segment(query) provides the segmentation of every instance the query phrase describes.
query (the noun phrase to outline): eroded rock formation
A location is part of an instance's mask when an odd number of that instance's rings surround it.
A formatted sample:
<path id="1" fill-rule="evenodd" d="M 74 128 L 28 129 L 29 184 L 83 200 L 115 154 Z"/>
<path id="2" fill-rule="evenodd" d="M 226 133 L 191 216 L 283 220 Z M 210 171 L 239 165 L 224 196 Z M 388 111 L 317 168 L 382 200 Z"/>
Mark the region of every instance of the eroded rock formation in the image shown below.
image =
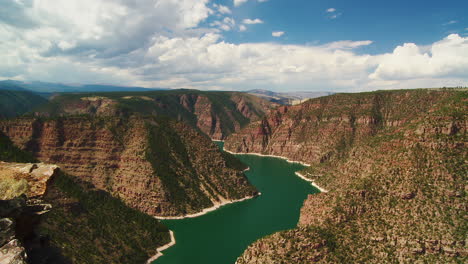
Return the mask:
<path id="1" fill-rule="evenodd" d="M 330 192 L 311 196 L 304 202 L 298 227 L 292 230 L 277 233 L 262 239 L 250 246 L 238 260 L 238 264 L 314 263 L 381 263 L 385 262 L 412 263 L 456 263 L 465 262 L 468 256 L 466 219 L 467 215 L 467 156 L 466 119 L 468 96 L 466 90 L 412 90 L 350 94 L 342 94 L 311 100 L 299 106 L 282 108 L 262 121 L 252 125 L 227 140 L 226 147 L 231 150 L 241 152 L 255 152 L 278 155 L 312 164 L 300 173 Z"/>
<path id="2" fill-rule="evenodd" d="M 15 144 L 23 149 L 33 152 L 38 159 L 44 162 L 58 164 L 64 171 L 78 177 L 84 182 L 88 182 L 121 198 L 130 206 L 154 216 L 177 216 L 198 212 L 223 200 L 239 199 L 257 193 L 243 174 L 241 168 L 234 168 L 228 164 L 215 144 L 186 124 L 163 119 L 146 119 L 135 117 L 124 119 L 116 117 L 92 117 L 65 117 L 45 120 L 33 118 L 23 118 L 10 121 L 0 121 L 0 128 Z"/>

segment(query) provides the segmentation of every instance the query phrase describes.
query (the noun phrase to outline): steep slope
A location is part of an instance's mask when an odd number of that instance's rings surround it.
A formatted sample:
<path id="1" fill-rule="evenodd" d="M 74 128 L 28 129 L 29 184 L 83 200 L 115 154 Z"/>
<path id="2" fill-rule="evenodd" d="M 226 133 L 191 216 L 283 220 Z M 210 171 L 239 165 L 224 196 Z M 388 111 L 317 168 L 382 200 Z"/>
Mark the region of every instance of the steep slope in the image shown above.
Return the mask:
<path id="1" fill-rule="evenodd" d="M 23 183 L 27 186 L 22 193 L 17 192 L 8 200 L 0 200 L 0 223 L 2 227 L 0 234 L 0 260 L 4 263 L 143 263 L 152 255 L 156 254 L 156 248 L 169 242 L 169 230 L 155 219 L 136 210 L 126 207 L 120 200 L 113 198 L 107 193 L 78 185 L 74 182 L 73 178 L 61 172 L 57 166 L 45 164 L 9 163 L 0 162 L 0 185 L 11 189 L 15 186 L 14 181 Z M 16 262 L 8 262 L 15 258 Z M 6 186 L 4 182 L 10 183 Z"/>
<path id="2" fill-rule="evenodd" d="M 228 135 L 239 130 L 251 121 L 257 120 L 275 106 L 252 95 L 232 92 L 205 92 L 193 90 L 174 90 L 172 91 L 138 92 L 104 93 L 82 94 L 63 94 L 56 97 L 48 104 L 37 111 L 46 116 L 72 115 L 87 114 L 103 116 L 125 115 L 139 113 L 144 115 L 165 116 L 184 122 L 200 130 L 214 139 L 223 139 Z"/>
<path id="3" fill-rule="evenodd" d="M 46 104 L 48 100 L 38 95 L 28 91 L 14 90 L 0 90 L 0 118 L 9 118 L 19 116 L 25 113 L 42 104 Z M 14 87 L 10 87 L 8 88 L 14 89 Z"/>
<path id="4" fill-rule="evenodd" d="M 228 200 L 234 200 L 255 195 L 256 191 L 248 182 L 240 167 L 225 157 L 209 139 L 186 124 L 161 117 L 144 117 L 132 116 L 128 117 L 94 116 L 61 117 L 52 119 L 26 118 L 0 121 L 0 129 L 20 148 L 30 151 L 41 161 L 60 165 L 63 170 L 85 182 L 95 185 L 98 189 L 105 190 L 122 199 L 127 205 L 154 216 L 180 216 L 199 212 L 204 209 Z"/>
<path id="5" fill-rule="evenodd" d="M 249 247 L 237 261 L 242 264 L 249 263 L 383 263 L 461 263 L 466 262 L 468 254 L 466 245 L 467 231 L 467 156 L 466 119 L 468 94 L 466 90 L 410 90 L 337 95 L 311 100 L 299 106 L 283 108 L 262 121 L 252 125 L 227 140 L 225 148 L 240 152 L 256 152 L 283 156 L 312 164 L 300 173 L 330 192 L 310 196 L 304 203 L 298 228 L 278 233 L 258 241 Z"/>

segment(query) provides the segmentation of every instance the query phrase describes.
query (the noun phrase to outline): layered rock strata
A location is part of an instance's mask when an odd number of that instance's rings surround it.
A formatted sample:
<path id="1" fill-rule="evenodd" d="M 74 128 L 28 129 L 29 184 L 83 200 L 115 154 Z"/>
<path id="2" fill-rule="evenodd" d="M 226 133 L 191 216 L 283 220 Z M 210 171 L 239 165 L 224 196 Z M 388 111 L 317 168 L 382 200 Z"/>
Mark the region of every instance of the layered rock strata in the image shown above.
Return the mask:
<path id="1" fill-rule="evenodd" d="M 125 93 L 80 94 L 65 94 L 57 96 L 48 104 L 36 111 L 36 115 L 47 116 L 47 117 L 69 115 L 89 115 L 113 117 L 136 113 L 147 115 L 159 116 L 163 115 L 186 123 L 200 130 L 214 140 L 222 140 L 232 133 L 239 130 L 251 121 L 257 120 L 274 108 L 274 104 L 248 94 L 232 92 L 204 92 L 193 90 L 178 90 L 174 91 L 166 91 L 133 93 L 129 92 Z"/>
<path id="2" fill-rule="evenodd" d="M 122 199 L 127 205 L 154 216 L 178 216 L 199 212 L 221 201 L 238 199 L 256 194 L 255 190 L 248 182 L 242 172 L 242 168 L 235 168 L 230 165 L 214 143 L 186 124 L 165 119 L 130 117 L 125 119 L 116 117 L 83 117 L 63 117 L 55 119 L 25 118 L 7 121 L 0 121 L 0 129 L 20 148 L 33 152 L 38 159 L 44 162 L 58 164 L 64 171 L 78 177 L 81 181 L 91 183 L 99 189 L 105 190 Z"/>
<path id="3" fill-rule="evenodd" d="M 300 173 L 330 192 L 309 196 L 303 206 L 298 227 L 292 230 L 280 232 L 259 240 L 249 247 L 238 260 L 238 264 L 310 263 L 463 263 L 468 258 L 467 241 L 467 157 L 466 119 L 468 95 L 466 90 L 404 90 L 400 91 L 337 95 L 308 101 L 301 105 L 281 110 L 229 139 L 226 143 L 227 148 L 235 151 L 252 152 L 280 155 L 310 163 L 310 167 Z"/>

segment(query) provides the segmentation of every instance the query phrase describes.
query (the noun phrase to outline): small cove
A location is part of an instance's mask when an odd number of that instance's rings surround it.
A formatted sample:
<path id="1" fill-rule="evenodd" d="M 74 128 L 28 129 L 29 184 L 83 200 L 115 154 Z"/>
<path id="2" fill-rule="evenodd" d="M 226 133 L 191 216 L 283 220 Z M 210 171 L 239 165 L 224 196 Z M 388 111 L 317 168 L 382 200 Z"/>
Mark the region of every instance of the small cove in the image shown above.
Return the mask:
<path id="1" fill-rule="evenodd" d="M 177 243 L 172 247 L 164 251 L 162 256 L 152 263 L 156 264 L 233 264 L 238 256 L 255 240 L 278 231 L 294 228 L 297 224 L 301 207 L 308 194 L 320 192 L 308 182 L 299 178 L 295 173 L 305 167 L 296 163 L 290 163 L 283 159 L 278 158 L 239 154 L 238 158 L 251 168 L 245 173 L 249 180 L 263 194 L 256 198 L 224 206 L 217 210 L 199 217 L 176 220 L 162 220 L 174 233 Z M 221 148 L 222 142 L 216 142 Z"/>

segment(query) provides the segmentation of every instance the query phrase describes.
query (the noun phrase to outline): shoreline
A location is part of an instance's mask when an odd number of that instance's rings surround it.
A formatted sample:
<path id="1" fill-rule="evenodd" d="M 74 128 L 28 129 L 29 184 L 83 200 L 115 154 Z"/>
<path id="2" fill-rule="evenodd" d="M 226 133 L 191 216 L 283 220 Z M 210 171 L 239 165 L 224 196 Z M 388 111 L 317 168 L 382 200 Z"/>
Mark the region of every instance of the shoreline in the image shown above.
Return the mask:
<path id="1" fill-rule="evenodd" d="M 163 255 L 162 251 L 163 251 L 175 245 L 176 243 L 175 237 L 173 231 L 169 230 L 171 241 L 168 243 L 156 249 L 157 251 L 156 255 L 147 260 L 146 264 L 150 264 L 151 263 Z"/>
<path id="2" fill-rule="evenodd" d="M 320 192 L 324 193 L 328 193 L 328 190 L 325 189 L 319 186 L 312 180 L 306 177 L 302 174 L 299 172 L 295 172 L 296 175 L 300 178 L 306 181 L 311 183 L 311 185 L 318 189 Z"/>
<path id="3" fill-rule="evenodd" d="M 247 153 L 239 152 L 235 152 L 224 149 L 224 151 L 230 153 L 230 154 L 249 155 L 259 156 L 263 157 L 267 157 L 280 158 L 285 160 L 289 163 L 293 163 L 300 164 L 307 167 L 310 167 L 311 165 L 307 163 L 301 161 L 297 161 L 291 160 L 287 157 L 281 156 L 264 154 L 251 152 Z"/>
<path id="4" fill-rule="evenodd" d="M 154 218 L 158 219 L 159 220 L 180 220 L 190 218 L 194 218 L 205 215 L 218 209 L 224 206 L 235 203 L 255 198 L 261 195 L 260 191 L 257 196 L 248 196 L 241 199 L 235 200 L 231 200 L 223 202 L 220 203 L 208 208 L 203 209 L 201 212 L 193 214 L 185 215 L 185 216 L 165 217 L 161 217 L 155 216 Z"/>
<path id="5" fill-rule="evenodd" d="M 225 149 L 223 150 L 231 154 L 247 155 L 251 155 L 265 157 L 269 157 L 280 158 L 285 160 L 290 163 L 294 163 L 304 165 L 302 166 L 310 167 L 311 165 L 304 162 L 298 161 L 293 161 L 286 157 L 274 155 L 269 155 L 257 153 L 239 153 L 233 152 Z M 325 189 L 316 184 L 315 182 L 299 172 L 296 171 L 295 174 L 300 178 L 308 182 L 313 186 L 323 193 L 328 193 L 328 190 Z"/>

